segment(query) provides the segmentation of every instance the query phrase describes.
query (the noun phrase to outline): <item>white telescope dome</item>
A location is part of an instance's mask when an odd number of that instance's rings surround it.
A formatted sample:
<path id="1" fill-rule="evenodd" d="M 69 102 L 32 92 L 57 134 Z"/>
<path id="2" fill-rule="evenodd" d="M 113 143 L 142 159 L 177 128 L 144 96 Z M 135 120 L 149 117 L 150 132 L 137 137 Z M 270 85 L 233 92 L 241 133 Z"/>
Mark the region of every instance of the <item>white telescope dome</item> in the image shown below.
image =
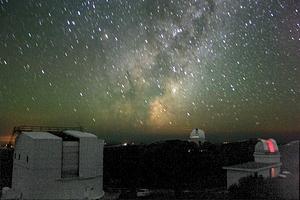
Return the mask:
<path id="1" fill-rule="evenodd" d="M 196 128 L 194 129 L 193 129 L 190 135 L 190 141 L 194 142 L 199 145 L 199 142 L 204 142 L 205 140 L 205 132 L 203 130 Z"/>

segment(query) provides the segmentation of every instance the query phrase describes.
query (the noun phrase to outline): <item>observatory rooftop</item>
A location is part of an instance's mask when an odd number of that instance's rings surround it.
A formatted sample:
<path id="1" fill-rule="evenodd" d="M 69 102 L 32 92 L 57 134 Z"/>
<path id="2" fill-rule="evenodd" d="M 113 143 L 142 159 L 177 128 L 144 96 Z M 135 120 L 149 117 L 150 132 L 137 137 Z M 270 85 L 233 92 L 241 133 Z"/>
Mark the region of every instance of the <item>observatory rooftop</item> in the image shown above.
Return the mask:
<path id="1" fill-rule="evenodd" d="M 53 134 L 46 132 L 21 132 L 25 135 L 33 139 L 61 139 L 61 138 Z"/>
<path id="2" fill-rule="evenodd" d="M 231 166 L 226 166 L 222 168 L 225 169 L 240 171 L 246 171 L 253 172 L 260 171 L 266 169 L 268 169 L 272 167 L 276 167 L 281 166 L 281 163 L 268 163 L 250 162 L 246 162 L 248 163 L 244 163 Z"/>
<path id="3" fill-rule="evenodd" d="M 77 138 L 84 138 L 82 137 L 87 138 L 97 138 L 97 136 L 93 134 L 79 131 L 71 130 L 67 130 L 63 132 L 66 134 Z"/>

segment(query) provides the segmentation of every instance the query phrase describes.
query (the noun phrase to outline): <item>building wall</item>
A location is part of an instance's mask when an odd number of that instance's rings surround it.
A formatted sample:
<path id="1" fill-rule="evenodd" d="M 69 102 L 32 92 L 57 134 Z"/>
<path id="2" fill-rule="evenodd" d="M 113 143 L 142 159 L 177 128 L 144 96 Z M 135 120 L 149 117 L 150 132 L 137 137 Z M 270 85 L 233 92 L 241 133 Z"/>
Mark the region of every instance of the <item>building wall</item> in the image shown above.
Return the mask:
<path id="1" fill-rule="evenodd" d="M 245 177 L 252 175 L 254 176 L 255 174 L 255 172 L 242 171 L 234 170 L 227 170 L 227 188 L 234 184 L 238 184 L 240 178 Z M 261 170 L 257 172 L 257 175 L 260 176 L 260 175 L 264 177 L 265 178 L 270 178 L 271 176 L 271 168 L 266 168 L 268 169 Z M 274 174 L 276 178 L 279 175 L 280 171 L 280 167 L 274 167 Z"/>
<path id="2" fill-rule="evenodd" d="M 231 187 L 230 186 L 234 184 L 238 184 L 240 178 L 252 175 L 254 175 L 254 172 L 247 172 L 241 171 L 231 170 L 227 170 L 227 188 Z"/>
<path id="3" fill-rule="evenodd" d="M 16 159 L 14 159 L 12 190 L 19 194 L 24 199 L 74 199 L 95 198 L 99 198 L 104 195 L 103 188 L 103 150 L 104 142 L 95 138 L 80 138 L 80 159 L 79 168 L 82 172 L 78 177 L 66 178 L 61 178 L 62 156 L 62 139 L 33 139 L 21 133 L 16 144 Z M 20 154 L 20 161 L 18 158 L 18 154 Z M 27 163 L 26 156 L 29 158 Z"/>
<path id="4" fill-rule="evenodd" d="M 79 164 L 79 175 L 81 178 L 85 178 L 97 176 L 101 175 L 101 169 L 99 165 L 97 167 L 97 162 L 94 162 L 100 159 L 99 158 L 101 154 L 99 146 L 99 142 L 97 138 L 93 138 L 89 137 L 87 138 L 80 138 L 79 158 L 80 159 Z"/>
<path id="5" fill-rule="evenodd" d="M 60 178 L 61 174 L 61 138 L 53 139 L 47 139 L 37 140 L 30 137 L 22 133 L 17 140 L 15 151 L 13 170 L 12 183 L 12 189 L 19 193 L 23 198 L 28 199 L 37 191 L 44 191 L 48 187 L 48 183 L 51 184 L 52 180 Z"/>
<path id="6" fill-rule="evenodd" d="M 258 176 L 262 175 L 260 176 L 263 176 L 265 178 L 269 178 L 270 176 L 270 169 L 267 169 L 259 171 L 257 173 Z"/>
<path id="7" fill-rule="evenodd" d="M 255 162 L 264 163 L 280 163 L 280 154 L 276 154 L 272 155 L 268 154 L 260 154 L 254 153 Z"/>
<path id="8" fill-rule="evenodd" d="M 45 176 L 44 178 L 49 178 L 50 181 L 47 182 L 43 181 L 38 185 L 34 185 L 34 191 L 25 196 L 24 194 L 23 197 L 25 199 L 82 199 L 90 197 L 91 198 L 102 197 L 104 194 L 102 188 L 103 188 L 102 181 L 102 177 L 92 177 L 87 179 L 73 178 L 67 178 L 59 179 L 55 180 L 50 177 Z M 37 178 L 33 181 L 39 181 Z"/>
<path id="9" fill-rule="evenodd" d="M 262 170 L 257 172 L 258 175 L 261 175 L 265 178 L 273 178 L 272 175 L 272 168 L 274 169 L 274 177 L 277 177 L 280 173 L 280 166 L 278 167 L 274 167 L 266 169 Z"/>

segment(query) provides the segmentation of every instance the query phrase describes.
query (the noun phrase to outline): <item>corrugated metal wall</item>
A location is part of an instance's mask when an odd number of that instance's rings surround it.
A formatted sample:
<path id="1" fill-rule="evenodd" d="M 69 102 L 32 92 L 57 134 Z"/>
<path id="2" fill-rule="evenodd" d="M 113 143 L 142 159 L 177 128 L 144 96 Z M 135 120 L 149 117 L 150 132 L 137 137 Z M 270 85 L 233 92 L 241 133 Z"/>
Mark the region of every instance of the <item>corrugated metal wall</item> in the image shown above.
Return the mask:
<path id="1" fill-rule="evenodd" d="M 63 141 L 62 158 L 62 178 L 71 177 L 75 177 L 79 175 L 79 142 L 77 141 Z"/>

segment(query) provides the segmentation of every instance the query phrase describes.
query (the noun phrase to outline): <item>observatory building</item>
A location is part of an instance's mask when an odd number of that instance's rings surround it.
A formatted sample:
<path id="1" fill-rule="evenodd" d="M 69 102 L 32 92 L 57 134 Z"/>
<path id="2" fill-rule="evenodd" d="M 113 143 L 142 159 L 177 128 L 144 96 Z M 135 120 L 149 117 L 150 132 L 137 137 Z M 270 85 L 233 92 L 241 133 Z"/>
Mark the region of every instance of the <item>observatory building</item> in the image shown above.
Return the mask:
<path id="1" fill-rule="evenodd" d="M 12 188 L 2 188 L 2 199 L 99 199 L 104 195 L 103 188 L 103 153 L 104 141 L 98 139 L 95 135 L 85 132 L 68 130 L 59 132 L 20 132 L 16 139 L 13 165 Z"/>
<path id="2" fill-rule="evenodd" d="M 189 141 L 196 143 L 198 146 L 200 142 L 201 143 L 205 142 L 205 134 L 203 130 L 196 128 L 194 129 L 193 129 L 190 135 Z"/>
<path id="3" fill-rule="evenodd" d="M 280 161 L 280 155 L 276 141 L 272 139 L 265 140 L 261 138 L 255 146 L 254 158 L 254 162 L 249 162 L 241 164 L 230 166 L 222 167 L 227 170 L 227 188 L 234 184 L 238 184 L 240 178 L 252 175 L 261 175 L 266 178 L 269 177 L 269 178 L 278 177 L 282 163 Z"/>

